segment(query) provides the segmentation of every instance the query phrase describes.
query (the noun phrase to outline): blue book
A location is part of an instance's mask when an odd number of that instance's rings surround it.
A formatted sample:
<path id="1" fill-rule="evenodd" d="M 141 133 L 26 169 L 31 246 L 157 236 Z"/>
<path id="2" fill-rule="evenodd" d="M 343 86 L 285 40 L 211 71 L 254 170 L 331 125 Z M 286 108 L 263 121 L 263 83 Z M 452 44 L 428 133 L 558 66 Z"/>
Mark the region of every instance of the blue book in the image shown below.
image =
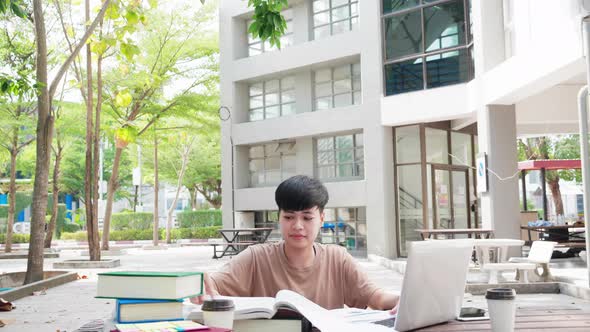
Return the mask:
<path id="1" fill-rule="evenodd" d="M 160 300 L 138 299 L 117 299 L 116 303 L 115 320 L 119 323 L 140 323 L 149 322 L 168 321 L 183 320 L 183 300 Z"/>

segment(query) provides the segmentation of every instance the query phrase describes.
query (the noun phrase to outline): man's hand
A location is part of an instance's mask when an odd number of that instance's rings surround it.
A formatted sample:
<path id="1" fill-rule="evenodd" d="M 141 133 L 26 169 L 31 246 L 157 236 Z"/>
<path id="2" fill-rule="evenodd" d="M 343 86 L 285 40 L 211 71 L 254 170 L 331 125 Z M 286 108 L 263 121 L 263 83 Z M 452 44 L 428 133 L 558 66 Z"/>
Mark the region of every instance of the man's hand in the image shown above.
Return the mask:
<path id="1" fill-rule="evenodd" d="M 204 289 L 204 294 L 196 297 L 190 298 L 191 303 L 202 305 L 204 301 L 206 296 L 213 297 L 219 295 L 218 291 L 215 287 L 213 282 L 208 273 L 204 273 L 203 275 L 204 285 L 205 291 Z"/>
<path id="2" fill-rule="evenodd" d="M 382 310 L 390 310 L 390 314 L 396 314 L 398 309 L 399 301 L 399 296 L 395 294 L 380 289 L 373 293 L 373 294 L 369 300 L 368 306 L 373 309 Z"/>

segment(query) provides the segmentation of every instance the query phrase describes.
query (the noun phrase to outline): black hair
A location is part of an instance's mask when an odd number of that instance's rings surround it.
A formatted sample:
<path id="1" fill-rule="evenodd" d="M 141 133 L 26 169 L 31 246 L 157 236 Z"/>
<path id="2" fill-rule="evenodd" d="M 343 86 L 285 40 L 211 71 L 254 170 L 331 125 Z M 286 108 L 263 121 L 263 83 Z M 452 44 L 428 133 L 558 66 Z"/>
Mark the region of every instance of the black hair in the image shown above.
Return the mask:
<path id="1" fill-rule="evenodd" d="M 301 211 L 315 207 L 317 206 L 321 213 L 328 201 L 329 197 L 327 189 L 319 180 L 303 175 L 296 175 L 282 182 L 277 188 L 275 192 L 275 200 L 279 210 L 286 211 Z"/>

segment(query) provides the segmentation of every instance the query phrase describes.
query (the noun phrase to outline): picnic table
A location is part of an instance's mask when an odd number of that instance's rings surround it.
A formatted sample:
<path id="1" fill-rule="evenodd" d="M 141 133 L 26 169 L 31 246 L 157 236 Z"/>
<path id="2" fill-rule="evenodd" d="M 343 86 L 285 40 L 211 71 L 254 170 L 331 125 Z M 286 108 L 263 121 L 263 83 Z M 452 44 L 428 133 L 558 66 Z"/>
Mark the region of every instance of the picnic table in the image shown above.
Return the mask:
<path id="1" fill-rule="evenodd" d="M 217 259 L 226 256 L 231 256 L 236 255 L 251 245 L 258 244 L 266 242 L 269 236 L 274 229 L 272 228 L 234 228 L 230 229 L 220 229 L 219 232 L 226 243 L 214 243 L 210 244 L 214 247 L 213 259 Z"/>
<path id="2" fill-rule="evenodd" d="M 427 239 L 436 239 L 443 234 L 446 238 L 454 238 L 455 235 L 467 235 L 474 238 L 493 238 L 493 230 L 489 229 L 470 228 L 468 229 L 415 229 L 416 232 L 420 233 L 423 240 Z"/>
<path id="3" fill-rule="evenodd" d="M 545 233 L 546 240 L 558 242 L 560 247 L 581 248 L 585 248 L 585 227 L 577 225 L 556 225 L 554 226 L 520 226 L 521 229 L 528 232 L 528 239 L 527 244 L 532 243 L 532 236 L 531 232 Z"/>
<path id="4" fill-rule="evenodd" d="M 515 331 L 546 331 L 575 332 L 590 331 L 590 311 L 579 309 L 538 309 L 534 310 L 517 308 L 516 313 L 516 318 Z M 490 320 L 465 322 L 454 320 L 449 322 L 415 330 L 422 332 L 443 332 L 466 331 L 491 331 L 491 324 Z"/>

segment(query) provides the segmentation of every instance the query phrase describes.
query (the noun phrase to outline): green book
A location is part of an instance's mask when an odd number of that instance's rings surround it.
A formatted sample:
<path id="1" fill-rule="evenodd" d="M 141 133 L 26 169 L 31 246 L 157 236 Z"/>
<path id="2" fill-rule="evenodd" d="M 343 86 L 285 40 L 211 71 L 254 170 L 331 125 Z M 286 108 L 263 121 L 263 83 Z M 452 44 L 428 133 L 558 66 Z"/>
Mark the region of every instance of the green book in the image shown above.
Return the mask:
<path id="1" fill-rule="evenodd" d="M 202 295 L 204 289 L 202 272 L 162 272 L 140 271 L 117 271 L 113 272 L 98 273 L 97 298 L 104 298 L 135 299 L 148 299 L 175 300 Z"/>

